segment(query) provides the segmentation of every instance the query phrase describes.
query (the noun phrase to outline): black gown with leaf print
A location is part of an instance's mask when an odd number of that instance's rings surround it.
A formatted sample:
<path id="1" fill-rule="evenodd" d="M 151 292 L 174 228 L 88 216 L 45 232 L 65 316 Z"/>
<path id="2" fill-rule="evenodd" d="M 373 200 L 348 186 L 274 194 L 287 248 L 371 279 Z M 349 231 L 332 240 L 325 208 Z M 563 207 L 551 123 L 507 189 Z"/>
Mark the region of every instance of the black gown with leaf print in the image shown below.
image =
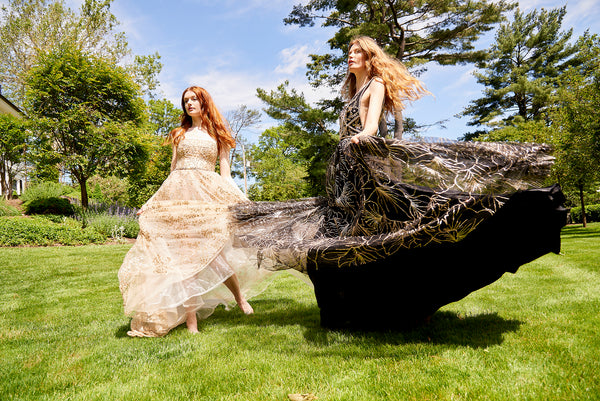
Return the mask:
<path id="1" fill-rule="evenodd" d="M 326 327 L 373 329 L 410 327 L 425 320 L 441 307 L 497 280 L 506 272 L 516 272 L 519 267 L 547 253 L 560 251 L 560 232 L 566 221 L 566 211 L 562 206 L 564 197 L 558 186 L 540 188 L 553 162 L 548 146 L 540 144 L 485 143 L 442 141 L 412 141 L 367 137 L 358 144 L 351 143 L 350 137 L 362 130 L 359 114 L 360 98 L 364 92 L 364 88 L 345 106 L 340 119 L 340 140 L 329 163 L 327 174 L 327 196 L 283 202 L 248 202 L 232 206 L 236 247 L 256 249 L 259 267 L 270 270 L 292 268 L 308 274 L 313 284 L 321 315 L 321 325 Z"/>

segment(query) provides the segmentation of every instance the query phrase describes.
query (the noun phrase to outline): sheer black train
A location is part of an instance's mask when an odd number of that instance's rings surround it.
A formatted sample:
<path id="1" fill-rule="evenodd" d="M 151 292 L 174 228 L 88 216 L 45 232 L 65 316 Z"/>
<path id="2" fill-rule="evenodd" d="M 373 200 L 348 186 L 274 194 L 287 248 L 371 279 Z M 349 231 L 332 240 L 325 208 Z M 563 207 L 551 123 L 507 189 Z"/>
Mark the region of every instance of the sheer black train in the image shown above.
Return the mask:
<path id="1" fill-rule="evenodd" d="M 340 141 L 329 165 L 327 180 L 327 197 L 283 202 L 265 202 L 240 204 L 233 207 L 234 225 L 238 246 L 258 249 L 260 267 L 274 270 L 292 268 L 307 273 L 314 285 L 323 326 L 367 328 L 408 327 L 425 319 L 441 307 L 493 282 L 507 272 L 516 272 L 519 266 L 549 252 L 560 252 L 560 231 L 566 220 L 566 211 L 562 206 L 564 198 L 558 186 L 538 188 L 548 174 L 553 160 L 546 145 L 454 142 L 431 143 L 393 140 L 371 137 L 353 145 L 347 137 Z"/>

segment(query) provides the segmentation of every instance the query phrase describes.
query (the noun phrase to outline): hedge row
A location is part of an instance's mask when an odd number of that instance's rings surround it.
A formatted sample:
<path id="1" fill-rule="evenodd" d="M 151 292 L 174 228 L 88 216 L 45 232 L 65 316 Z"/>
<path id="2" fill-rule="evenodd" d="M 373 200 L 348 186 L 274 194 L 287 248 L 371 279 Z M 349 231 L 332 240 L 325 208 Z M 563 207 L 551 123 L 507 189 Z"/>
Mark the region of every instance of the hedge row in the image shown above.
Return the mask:
<path id="1" fill-rule="evenodd" d="M 63 218 L 62 221 L 52 221 L 53 219 L 37 216 L 30 217 L 8 217 L 0 218 L 0 246 L 17 246 L 30 245 L 39 246 L 56 245 L 60 244 L 65 245 L 79 245 L 93 243 L 102 243 L 106 242 L 107 238 L 92 228 L 82 229 L 81 224 L 72 219 Z"/>
<path id="2" fill-rule="evenodd" d="M 600 222 L 600 205 L 596 204 L 594 205 L 589 205 L 585 207 L 586 213 L 586 222 Z M 573 207 L 570 211 L 571 218 L 572 222 L 577 224 L 582 222 L 582 214 L 581 207 Z"/>

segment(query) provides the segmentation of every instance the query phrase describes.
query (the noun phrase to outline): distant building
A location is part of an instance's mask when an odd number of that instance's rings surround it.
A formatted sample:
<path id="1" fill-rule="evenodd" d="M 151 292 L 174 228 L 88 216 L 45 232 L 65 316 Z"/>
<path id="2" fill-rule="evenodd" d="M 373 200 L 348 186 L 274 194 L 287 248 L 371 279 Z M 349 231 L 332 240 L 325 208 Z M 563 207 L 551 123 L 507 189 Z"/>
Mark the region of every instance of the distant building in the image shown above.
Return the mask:
<path id="1" fill-rule="evenodd" d="M 16 117 L 21 118 L 24 116 L 21 110 L 2 95 L 0 87 L 0 114 L 10 114 Z M 13 193 L 15 193 L 20 196 L 25 189 L 27 184 L 27 177 L 24 172 L 17 174 L 13 183 Z M 0 187 L 0 195 L 7 195 L 3 193 Z"/>
<path id="2" fill-rule="evenodd" d="M 11 114 L 16 117 L 21 118 L 22 118 L 22 113 L 20 109 L 3 96 L 1 92 L 1 87 L 0 89 L 0 113 L 5 114 Z"/>

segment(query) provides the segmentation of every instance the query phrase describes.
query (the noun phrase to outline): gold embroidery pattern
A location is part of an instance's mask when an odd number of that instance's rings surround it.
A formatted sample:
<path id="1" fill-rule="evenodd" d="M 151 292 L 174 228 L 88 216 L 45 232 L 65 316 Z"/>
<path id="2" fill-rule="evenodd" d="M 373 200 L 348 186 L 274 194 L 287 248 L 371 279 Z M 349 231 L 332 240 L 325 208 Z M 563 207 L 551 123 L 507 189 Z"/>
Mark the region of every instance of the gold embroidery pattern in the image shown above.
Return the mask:
<path id="1" fill-rule="evenodd" d="M 161 336 L 184 321 L 187 310 L 197 310 L 200 317 L 207 317 L 218 304 L 228 305 L 234 303 L 233 297 L 221 284 L 235 272 L 241 278 L 247 295 L 260 290 L 254 286 L 259 283 L 266 272 L 251 268 L 256 265 L 256 252 L 231 247 L 231 238 L 229 205 L 248 200 L 239 189 L 214 171 L 217 157 L 217 143 L 205 132 L 188 132 L 178 146 L 176 167 L 158 190 L 146 204 L 139 219 L 140 231 L 136 242 L 127 254 L 119 271 L 119 282 L 124 301 L 125 314 L 132 317 L 130 336 Z"/>

